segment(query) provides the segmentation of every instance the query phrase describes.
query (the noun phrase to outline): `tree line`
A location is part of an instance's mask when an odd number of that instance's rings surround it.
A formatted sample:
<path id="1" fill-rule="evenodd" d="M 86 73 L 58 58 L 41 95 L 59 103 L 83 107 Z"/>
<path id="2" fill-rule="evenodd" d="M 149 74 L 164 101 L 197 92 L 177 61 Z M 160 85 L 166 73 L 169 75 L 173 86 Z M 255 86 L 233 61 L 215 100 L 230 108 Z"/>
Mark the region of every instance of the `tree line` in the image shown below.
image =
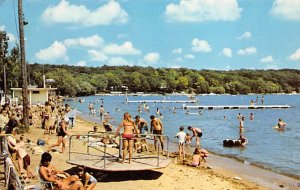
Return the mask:
<path id="1" fill-rule="evenodd" d="M 109 66 L 105 65 L 101 67 L 84 67 L 63 65 L 40 64 L 36 63 L 27 65 L 28 76 L 29 84 L 37 85 L 42 88 L 43 84 L 42 77 L 44 73 L 47 78 L 55 79 L 51 86 L 57 88 L 58 94 L 66 96 L 82 96 L 111 91 L 135 92 L 156 93 L 163 93 L 182 92 L 202 94 L 212 93 L 219 94 L 238 94 L 261 93 L 291 93 L 294 91 L 299 93 L 300 89 L 300 70 L 292 69 L 270 70 L 248 70 L 244 69 L 240 70 L 225 71 L 205 70 L 199 70 L 183 68 L 160 68 L 133 66 Z M 4 54 L 1 55 L 7 68 L 7 87 L 21 87 L 22 83 L 21 72 L 20 54 L 17 46 L 8 51 L 7 37 L 4 32 L 0 32 L 0 38 L 5 39 Z M 0 74 L 3 75 L 3 67 L 0 67 Z M 3 77 L 1 77 L 0 81 L 3 88 Z"/>

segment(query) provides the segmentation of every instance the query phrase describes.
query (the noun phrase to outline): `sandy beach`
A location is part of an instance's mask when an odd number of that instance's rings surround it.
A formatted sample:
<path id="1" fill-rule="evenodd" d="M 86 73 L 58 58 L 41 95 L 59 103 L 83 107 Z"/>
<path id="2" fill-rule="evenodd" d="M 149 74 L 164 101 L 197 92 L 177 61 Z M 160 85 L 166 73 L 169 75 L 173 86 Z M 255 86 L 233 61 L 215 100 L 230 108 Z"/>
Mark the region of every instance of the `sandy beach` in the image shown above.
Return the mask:
<path id="1" fill-rule="evenodd" d="M 231 159 L 225 160 L 227 159 L 212 154 L 201 167 L 196 168 L 184 165 L 180 162 L 176 163 L 174 157 L 171 156 L 172 161 L 168 167 L 162 169 L 147 171 L 121 172 L 101 172 L 93 171 L 98 181 L 96 189 L 117 189 L 127 190 L 144 189 L 148 190 L 159 189 L 231 189 L 239 190 L 244 189 L 298 189 L 296 186 L 296 180 L 289 178 L 284 179 L 283 176 L 269 180 L 259 179 L 261 176 L 257 173 L 257 179 L 246 173 L 235 169 L 237 168 L 246 171 L 263 173 L 250 166 L 246 166 L 250 168 L 245 168 L 245 164 L 237 165 L 239 163 Z M 57 141 L 57 137 L 54 135 L 44 135 L 42 130 L 36 126 L 40 126 L 39 122 L 37 121 L 28 134 L 25 134 L 25 139 L 31 139 L 34 143 L 39 139 L 43 139 L 47 142 L 46 146 L 41 146 L 33 155 L 31 150 L 29 150 L 32 162 L 31 168 L 35 173 L 39 163 L 42 150 L 46 151 L 49 144 L 53 144 Z M 62 147 L 55 147 L 51 154 L 53 156 L 52 163 L 54 165 L 61 170 L 72 171 L 73 166 L 65 162 L 68 160 L 68 142 L 65 153 L 60 153 Z M 69 130 L 72 135 L 79 134 L 87 134 L 87 132 L 92 130 L 95 123 L 83 120 L 82 118 L 77 117 L 75 127 Z M 30 184 L 38 183 L 37 179 L 30 181 Z M 267 176 L 273 172 L 263 174 Z M 32 144 L 31 149 L 33 149 L 33 142 Z M 278 181 L 278 179 L 282 179 L 282 181 Z"/>

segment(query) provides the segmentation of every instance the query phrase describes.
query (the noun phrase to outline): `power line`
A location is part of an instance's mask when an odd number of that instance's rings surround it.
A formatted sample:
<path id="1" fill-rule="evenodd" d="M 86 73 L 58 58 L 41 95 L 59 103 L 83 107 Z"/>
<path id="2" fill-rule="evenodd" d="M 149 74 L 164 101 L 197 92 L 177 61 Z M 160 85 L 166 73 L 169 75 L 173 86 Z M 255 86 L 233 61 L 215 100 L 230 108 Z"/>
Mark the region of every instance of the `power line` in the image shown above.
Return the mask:
<path id="1" fill-rule="evenodd" d="M 13 0 L 13 4 L 14 16 L 15 27 L 17 35 L 17 38 L 16 39 L 18 44 L 20 44 L 19 40 L 20 38 L 18 26 L 17 23 L 18 23 L 17 19 L 18 21 L 18 17 L 16 15 L 15 6 L 16 8 L 15 4 L 15 0 Z"/>

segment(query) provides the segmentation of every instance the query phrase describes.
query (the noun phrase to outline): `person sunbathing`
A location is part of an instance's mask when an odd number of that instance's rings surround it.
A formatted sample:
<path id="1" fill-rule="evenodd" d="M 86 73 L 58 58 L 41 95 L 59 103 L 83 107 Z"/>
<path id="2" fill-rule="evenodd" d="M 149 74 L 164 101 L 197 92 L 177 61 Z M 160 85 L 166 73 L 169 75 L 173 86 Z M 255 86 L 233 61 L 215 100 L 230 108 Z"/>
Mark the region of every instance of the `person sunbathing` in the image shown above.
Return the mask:
<path id="1" fill-rule="evenodd" d="M 69 174 L 62 171 L 57 170 L 54 166 L 50 164 L 52 157 L 50 153 L 46 152 L 45 151 L 42 155 L 40 163 L 39 174 L 42 179 L 48 182 L 52 182 L 59 190 L 84 190 L 84 188 L 82 182 L 80 182 L 79 177 L 75 175 L 70 176 Z M 65 177 L 60 177 L 63 176 Z"/>

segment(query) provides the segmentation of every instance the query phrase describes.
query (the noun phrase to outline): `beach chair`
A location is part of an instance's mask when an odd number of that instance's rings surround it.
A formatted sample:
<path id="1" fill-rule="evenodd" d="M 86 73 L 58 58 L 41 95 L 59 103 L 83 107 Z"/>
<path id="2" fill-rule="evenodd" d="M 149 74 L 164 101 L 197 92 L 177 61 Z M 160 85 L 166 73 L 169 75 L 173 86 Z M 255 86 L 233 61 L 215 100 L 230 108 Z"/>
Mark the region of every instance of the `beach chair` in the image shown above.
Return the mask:
<path id="1" fill-rule="evenodd" d="M 37 174 L 41 187 L 42 190 L 51 190 L 55 189 L 54 186 L 53 182 L 49 182 L 44 180 L 40 175 L 39 171 L 39 167 L 38 166 L 36 170 Z"/>

